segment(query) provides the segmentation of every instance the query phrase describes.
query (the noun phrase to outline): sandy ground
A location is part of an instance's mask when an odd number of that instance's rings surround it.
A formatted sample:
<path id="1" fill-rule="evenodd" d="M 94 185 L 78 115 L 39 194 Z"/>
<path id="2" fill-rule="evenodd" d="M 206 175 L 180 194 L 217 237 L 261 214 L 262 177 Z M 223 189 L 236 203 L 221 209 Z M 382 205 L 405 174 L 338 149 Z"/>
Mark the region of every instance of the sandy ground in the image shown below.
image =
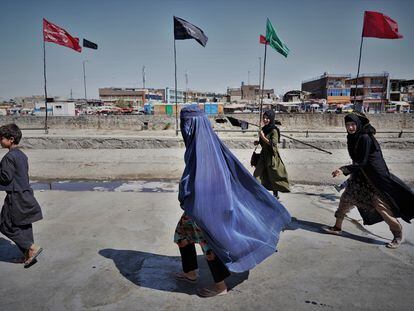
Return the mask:
<path id="1" fill-rule="evenodd" d="M 25 151 L 29 158 L 30 175 L 33 180 L 62 180 L 71 179 L 94 180 L 130 180 L 153 179 L 179 179 L 184 169 L 184 163 L 183 159 L 184 149 L 177 149 L 169 148 L 167 149 L 62 149 L 41 150 L 31 149 Z M 301 183 L 332 184 L 345 178 L 332 179 L 330 173 L 335 169 L 350 162 L 347 151 L 342 149 L 331 149 L 332 155 L 309 149 L 281 149 L 280 152 L 292 182 Z M 384 149 L 383 153 L 390 170 L 402 179 L 412 184 L 414 183 L 414 153 L 411 149 L 405 150 L 396 150 Z M 253 171 L 249 164 L 252 150 L 246 149 L 232 149 L 234 153 L 249 171 Z M 4 155 L 6 150 L 0 150 L 0 156 Z"/>

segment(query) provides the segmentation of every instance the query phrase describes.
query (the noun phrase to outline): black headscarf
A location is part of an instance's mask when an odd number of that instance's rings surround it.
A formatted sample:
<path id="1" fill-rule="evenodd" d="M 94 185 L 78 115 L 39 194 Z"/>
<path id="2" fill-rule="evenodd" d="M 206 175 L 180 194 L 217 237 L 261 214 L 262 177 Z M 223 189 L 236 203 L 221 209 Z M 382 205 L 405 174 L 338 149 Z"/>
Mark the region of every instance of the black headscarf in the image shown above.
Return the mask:
<path id="1" fill-rule="evenodd" d="M 267 135 L 274 129 L 276 129 L 278 133 L 279 141 L 280 143 L 280 131 L 278 127 L 276 126 L 275 117 L 275 112 L 272 110 L 268 110 L 263 113 L 263 116 L 265 116 L 270 120 L 268 124 L 262 127 L 262 129 L 265 135 Z"/>
<path id="2" fill-rule="evenodd" d="M 357 127 L 356 133 L 352 134 L 348 133 L 347 138 L 347 146 L 350 157 L 353 159 L 355 158 L 356 148 L 359 139 L 363 134 L 367 134 L 373 138 L 374 144 L 376 148 L 378 144 L 373 136 L 376 134 L 376 129 L 370 124 L 369 120 L 366 115 L 360 112 L 354 112 L 345 116 L 345 123 L 350 122 L 355 122 Z"/>

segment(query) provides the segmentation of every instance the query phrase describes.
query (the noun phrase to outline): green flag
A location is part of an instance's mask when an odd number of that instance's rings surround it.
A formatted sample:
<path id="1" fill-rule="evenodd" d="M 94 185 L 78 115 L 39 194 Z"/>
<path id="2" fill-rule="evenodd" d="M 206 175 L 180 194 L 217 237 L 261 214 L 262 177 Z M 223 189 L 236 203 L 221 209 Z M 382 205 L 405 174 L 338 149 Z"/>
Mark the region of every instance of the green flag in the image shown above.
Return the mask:
<path id="1" fill-rule="evenodd" d="M 271 47 L 281 54 L 286 57 L 289 53 L 289 48 L 281 41 L 269 19 L 267 19 L 266 30 L 266 40 Z"/>

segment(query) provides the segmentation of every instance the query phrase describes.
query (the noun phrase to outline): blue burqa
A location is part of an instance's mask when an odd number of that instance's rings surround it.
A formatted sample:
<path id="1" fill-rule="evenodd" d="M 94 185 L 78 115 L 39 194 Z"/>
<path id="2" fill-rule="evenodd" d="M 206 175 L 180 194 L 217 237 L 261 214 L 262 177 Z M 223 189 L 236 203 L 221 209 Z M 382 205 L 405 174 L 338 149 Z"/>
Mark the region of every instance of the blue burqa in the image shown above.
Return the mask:
<path id="1" fill-rule="evenodd" d="M 186 214 L 192 218 L 200 228 L 213 251 L 227 267 L 231 272 L 243 272 L 251 269 L 275 252 L 280 232 L 290 221 L 291 217 L 287 210 L 262 186 L 257 181 L 221 141 L 215 133 L 207 117 L 197 106 L 189 106 L 181 109 L 181 132 L 186 146 L 185 157 L 185 169 L 179 185 L 179 201 Z"/>

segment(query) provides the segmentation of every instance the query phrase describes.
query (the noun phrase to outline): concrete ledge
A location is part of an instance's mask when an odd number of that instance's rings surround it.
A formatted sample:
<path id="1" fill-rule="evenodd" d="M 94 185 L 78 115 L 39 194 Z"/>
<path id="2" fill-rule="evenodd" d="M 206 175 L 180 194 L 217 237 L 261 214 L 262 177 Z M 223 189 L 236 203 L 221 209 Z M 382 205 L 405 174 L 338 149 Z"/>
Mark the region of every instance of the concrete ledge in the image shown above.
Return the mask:
<path id="1" fill-rule="evenodd" d="M 86 136 L 79 137 L 63 136 L 40 136 L 38 137 L 24 137 L 21 142 L 21 146 L 26 149 L 148 149 L 171 148 L 184 148 L 184 143 L 181 137 L 130 137 Z M 324 149 L 341 149 L 346 148 L 346 139 L 342 138 L 300 138 L 300 140 Z M 383 149 L 414 149 L 414 138 L 380 138 L 379 141 Z M 230 148 L 239 149 L 253 149 L 253 141 L 257 138 L 251 137 L 239 138 L 222 138 L 223 142 Z M 310 147 L 295 141 L 285 138 L 281 140 L 280 149 L 309 149 Z"/>

